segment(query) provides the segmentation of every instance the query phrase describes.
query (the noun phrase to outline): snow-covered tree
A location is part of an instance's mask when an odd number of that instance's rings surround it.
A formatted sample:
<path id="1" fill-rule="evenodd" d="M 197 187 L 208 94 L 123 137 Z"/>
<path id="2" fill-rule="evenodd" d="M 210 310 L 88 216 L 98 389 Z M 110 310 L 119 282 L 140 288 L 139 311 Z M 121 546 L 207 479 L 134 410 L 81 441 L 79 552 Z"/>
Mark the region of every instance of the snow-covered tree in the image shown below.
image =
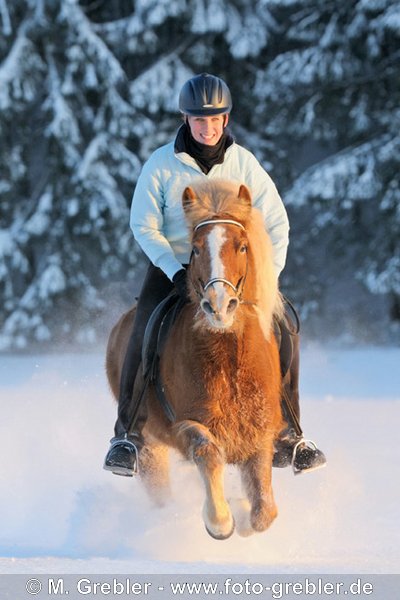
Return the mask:
<path id="1" fill-rule="evenodd" d="M 284 34 L 284 45 L 269 53 L 264 64 L 258 65 L 254 86 L 259 105 L 255 117 L 257 122 L 264 119 L 266 136 L 286 154 L 282 166 L 276 165 L 276 170 L 290 183 L 285 198 L 291 209 L 294 245 L 291 257 L 290 287 L 295 291 L 300 271 L 309 279 L 308 301 L 322 294 L 324 284 L 327 294 L 335 295 L 335 281 L 329 286 L 329 278 L 350 272 L 372 292 L 387 295 L 391 300 L 392 317 L 400 320 L 400 203 L 399 180 L 400 148 L 400 92 L 398 67 L 400 56 L 400 2 L 391 0 L 314 1 L 310 0 L 271 0 L 276 23 Z"/>
<path id="2" fill-rule="evenodd" d="M 22 348 L 32 343 L 51 344 L 96 341 L 96 331 L 103 338 L 120 284 L 130 288 L 124 300 L 130 300 L 137 275 L 138 255 L 128 224 L 130 199 L 141 165 L 155 147 L 171 139 L 178 127 L 177 100 L 180 87 L 192 74 L 207 71 L 224 77 L 233 91 L 232 128 L 239 142 L 253 150 L 273 176 L 290 210 L 292 233 L 288 265 L 282 279 L 283 289 L 306 309 L 323 311 L 326 297 L 334 294 L 338 276 L 344 274 L 391 300 L 392 317 L 399 319 L 399 87 L 398 69 L 400 9 L 398 0 L 129 0 L 0 0 L 0 348 Z"/>
<path id="3" fill-rule="evenodd" d="M 0 234 L 1 336 L 1 347 L 23 347 L 30 341 L 63 340 L 67 343 L 95 338 L 94 319 L 108 310 L 100 290 L 113 279 L 132 276 L 136 252 L 127 226 L 129 197 L 140 168 L 140 162 L 136 154 L 139 133 L 150 127 L 129 103 L 126 76 L 118 61 L 95 31 L 78 3 L 73 1 L 14 2 L 6 5 L 9 18 L 8 34 L 1 47 L 4 58 L 0 66 L 0 132 L 1 136 L 0 169 L 1 217 Z"/>

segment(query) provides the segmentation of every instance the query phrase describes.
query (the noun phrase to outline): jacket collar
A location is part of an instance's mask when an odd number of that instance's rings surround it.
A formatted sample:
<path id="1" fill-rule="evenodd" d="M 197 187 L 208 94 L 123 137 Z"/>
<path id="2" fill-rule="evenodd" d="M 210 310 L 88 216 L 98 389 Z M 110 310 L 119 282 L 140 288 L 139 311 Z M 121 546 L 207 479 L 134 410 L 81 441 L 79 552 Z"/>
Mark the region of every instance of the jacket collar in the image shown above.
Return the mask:
<path id="1" fill-rule="evenodd" d="M 218 144 L 214 146 L 209 146 L 198 143 L 192 136 L 189 128 L 185 122 L 178 130 L 174 145 L 174 150 L 176 155 L 184 153 L 188 155 L 192 158 L 203 173 L 208 174 L 214 165 L 223 163 L 224 161 L 226 150 L 234 143 L 234 139 L 229 130 L 225 130 Z"/>

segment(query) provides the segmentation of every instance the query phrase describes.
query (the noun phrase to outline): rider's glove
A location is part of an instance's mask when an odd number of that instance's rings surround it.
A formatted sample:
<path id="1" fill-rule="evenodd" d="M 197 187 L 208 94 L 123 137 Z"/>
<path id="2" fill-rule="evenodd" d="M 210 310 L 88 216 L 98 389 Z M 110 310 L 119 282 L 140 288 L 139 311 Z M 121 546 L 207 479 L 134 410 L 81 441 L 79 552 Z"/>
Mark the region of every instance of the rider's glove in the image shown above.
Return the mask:
<path id="1" fill-rule="evenodd" d="M 185 268 L 182 268 L 174 275 L 172 280 L 175 286 L 175 288 L 179 296 L 182 300 L 187 301 L 188 299 L 188 294 L 186 277 L 187 273 Z"/>

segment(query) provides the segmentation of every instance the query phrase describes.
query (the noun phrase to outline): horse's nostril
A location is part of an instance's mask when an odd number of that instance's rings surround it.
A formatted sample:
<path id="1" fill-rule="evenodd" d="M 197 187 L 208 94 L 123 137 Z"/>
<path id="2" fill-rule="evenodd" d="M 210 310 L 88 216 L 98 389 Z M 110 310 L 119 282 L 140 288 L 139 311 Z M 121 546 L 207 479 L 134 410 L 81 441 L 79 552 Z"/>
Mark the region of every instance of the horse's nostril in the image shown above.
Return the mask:
<path id="1" fill-rule="evenodd" d="M 227 312 L 230 313 L 234 312 L 236 309 L 239 303 L 237 299 L 236 298 L 232 298 L 229 302 L 227 308 Z"/>
<path id="2" fill-rule="evenodd" d="M 201 305 L 202 308 L 205 313 L 209 314 L 213 314 L 214 312 L 214 311 L 209 301 L 205 300 L 202 300 Z"/>

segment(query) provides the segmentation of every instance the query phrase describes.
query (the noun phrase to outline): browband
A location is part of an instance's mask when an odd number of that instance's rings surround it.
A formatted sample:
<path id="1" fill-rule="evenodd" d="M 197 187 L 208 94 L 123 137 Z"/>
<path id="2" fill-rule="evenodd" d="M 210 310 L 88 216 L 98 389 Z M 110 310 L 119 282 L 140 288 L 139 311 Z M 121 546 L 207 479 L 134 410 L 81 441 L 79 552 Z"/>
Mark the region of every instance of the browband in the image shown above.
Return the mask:
<path id="1" fill-rule="evenodd" d="M 221 224 L 229 224 L 234 225 L 239 227 L 243 230 L 245 231 L 245 227 L 240 223 L 236 221 L 229 219 L 217 219 L 213 220 L 208 220 L 201 222 L 195 226 L 194 231 L 195 232 L 200 228 L 206 225 Z"/>

